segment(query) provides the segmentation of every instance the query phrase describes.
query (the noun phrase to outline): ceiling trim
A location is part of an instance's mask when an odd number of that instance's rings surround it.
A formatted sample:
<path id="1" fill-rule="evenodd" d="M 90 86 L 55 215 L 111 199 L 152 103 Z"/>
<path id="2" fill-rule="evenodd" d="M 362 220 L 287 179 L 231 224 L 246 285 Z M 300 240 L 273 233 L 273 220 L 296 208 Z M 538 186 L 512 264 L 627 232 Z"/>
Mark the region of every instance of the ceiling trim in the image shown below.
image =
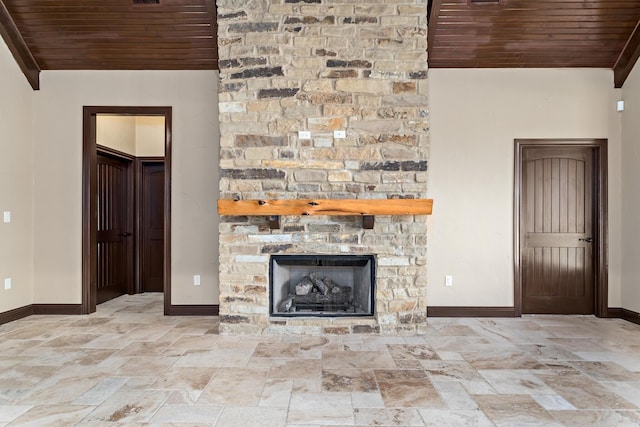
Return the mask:
<path id="1" fill-rule="evenodd" d="M 621 52 L 613 68 L 614 72 L 614 83 L 616 88 L 622 87 L 626 79 L 631 72 L 640 55 L 640 20 L 639 20 Z"/>
<path id="2" fill-rule="evenodd" d="M 7 8 L 3 0 L 0 0 L 0 34 L 8 47 L 33 90 L 39 90 L 40 86 L 39 76 L 41 69 L 36 61 L 18 29 Z"/>
<path id="3" fill-rule="evenodd" d="M 217 8 L 214 0 L 205 0 L 206 5 L 209 16 L 211 32 L 212 32 L 213 42 L 217 50 L 217 40 L 218 36 L 217 31 Z M 216 69 L 220 69 L 217 62 L 216 60 Z"/>
<path id="4" fill-rule="evenodd" d="M 435 36 L 436 28 L 440 11 L 442 4 L 442 0 L 432 0 L 430 3 L 429 18 L 427 32 L 428 36 L 427 45 L 427 54 L 434 45 Z"/>

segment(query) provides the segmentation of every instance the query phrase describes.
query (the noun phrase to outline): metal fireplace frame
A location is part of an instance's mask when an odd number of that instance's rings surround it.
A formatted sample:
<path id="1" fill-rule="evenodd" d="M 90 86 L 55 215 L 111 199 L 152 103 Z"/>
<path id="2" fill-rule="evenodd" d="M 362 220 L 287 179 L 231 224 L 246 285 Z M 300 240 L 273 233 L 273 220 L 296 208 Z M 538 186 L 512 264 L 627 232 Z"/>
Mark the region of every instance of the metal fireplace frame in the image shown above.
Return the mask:
<path id="1" fill-rule="evenodd" d="M 375 300 L 376 290 L 376 255 L 323 254 L 284 254 L 282 255 L 271 255 L 269 262 L 269 313 L 270 317 L 285 317 L 289 318 L 304 317 L 354 318 L 374 317 L 376 312 Z M 362 313 L 316 312 L 277 312 L 274 309 L 274 264 L 282 265 L 320 267 L 329 267 L 333 266 L 342 267 L 366 267 L 367 263 L 370 265 L 371 287 L 369 291 L 369 302 L 371 309 L 371 313 Z"/>

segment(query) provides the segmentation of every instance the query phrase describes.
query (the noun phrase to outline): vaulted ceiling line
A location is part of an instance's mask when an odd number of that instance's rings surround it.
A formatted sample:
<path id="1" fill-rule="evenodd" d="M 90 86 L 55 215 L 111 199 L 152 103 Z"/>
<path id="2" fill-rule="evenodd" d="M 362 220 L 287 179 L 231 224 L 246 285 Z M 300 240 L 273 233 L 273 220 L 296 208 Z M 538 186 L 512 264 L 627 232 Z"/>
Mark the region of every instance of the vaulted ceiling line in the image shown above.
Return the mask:
<path id="1" fill-rule="evenodd" d="M 633 30 L 613 67 L 614 73 L 614 83 L 616 88 L 621 88 L 626 79 L 631 72 L 640 55 L 640 18 L 639 18 Z"/>
<path id="2" fill-rule="evenodd" d="M 23 38 L 8 10 L 3 0 L 0 0 L 0 34 L 7 45 L 9 49 L 29 83 L 34 90 L 39 90 L 40 85 L 39 76 L 41 69 Z"/>

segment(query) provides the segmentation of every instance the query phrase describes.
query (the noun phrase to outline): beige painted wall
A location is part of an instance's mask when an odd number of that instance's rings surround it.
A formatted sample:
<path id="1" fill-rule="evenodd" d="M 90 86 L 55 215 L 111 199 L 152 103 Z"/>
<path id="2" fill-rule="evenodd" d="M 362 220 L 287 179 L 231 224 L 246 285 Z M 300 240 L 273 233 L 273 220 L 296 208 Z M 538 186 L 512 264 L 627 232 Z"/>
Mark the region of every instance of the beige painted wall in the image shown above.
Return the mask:
<path id="1" fill-rule="evenodd" d="M 164 148 L 165 130 L 164 117 L 152 116 L 135 116 L 136 157 L 160 157 L 164 156 Z"/>
<path id="2" fill-rule="evenodd" d="M 0 313 L 31 304 L 33 299 L 33 189 L 32 185 L 33 165 L 33 138 L 31 114 L 33 101 L 33 91 L 14 60 L 4 41 L 0 37 L 0 263 Z M 3 223 L 3 211 L 11 212 L 11 223 Z M 4 290 L 4 278 L 11 278 L 12 289 Z"/>
<path id="3" fill-rule="evenodd" d="M 135 156 L 136 154 L 136 124 L 134 116 L 102 115 L 96 116 L 96 143 L 103 146 L 111 148 Z"/>
<path id="4" fill-rule="evenodd" d="M 433 69 L 429 71 L 431 134 L 429 177 L 429 192 L 434 201 L 428 236 L 428 306 L 513 306 L 514 261 L 513 236 L 514 138 L 609 138 L 609 307 L 621 307 L 620 223 L 621 213 L 621 123 L 619 114 L 615 112 L 615 102 L 621 91 L 614 89 L 612 72 L 607 70 L 565 69 L 558 70 L 482 69 L 465 70 Z M 453 275 L 453 287 L 444 287 L 444 281 L 446 274 Z"/>
<path id="5" fill-rule="evenodd" d="M 512 244 L 513 138 L 609 138 L 609 205 L 610 223 L 609 306 L 620 306 L 640 312 L 640 275 L 637 213 L 640 203 L 634 184 L 639 181 L 640 145 L 640 70 L 636 67 L 621 92 L 614 89 L 610 70 L 430 70 L 431 150 L 429 191 L 435 202 L 429 233 L 429 305 L 510 306 L 513 302 L 513 249 Z M 173 305 L 218 303 L 217 218 L 215 210 L 218 182 L 217 74 L 210 72 L 42 72 L 42 91 L 33 93 L 4 44 L 0 43 L 0 210 L 12 210 L 12 224 L 0 224 L 0 278 L 13 277 L 13 290 L 3 291 L 0 281 L 0 312 L 35 303 L 80 303 L 81 199 L 81 134 L 83 105 L 173 105 L 174 112 L 173 222 Z M 622 114 L 614 112 L 614 103 L 624 95 L 627 110 Z M 454 275 L 454 287 L 444 288 L 444 274 Z M 192 274 L 202 274 L 202 287 L 192 286 Z"/>
<path id="6" fill-rule="evenodd" d="M 34 191 L 35 203 L 34 231 L 35 235 L 35 303 L 81 303 L 81 273 L 82 107 L 92 105 L 133 106 L 173 106 L 172 187 L 172 304 L 213 304 L 218 302 L 218 223 L 216 209 L 218 177 L 219 133 L 217 123 L 217 72 L 211 71 L 44 71 L 41 77 L 41 90 L 35 94 L 34 109 L 35 137 Z M 193 286 L 193 274 L 201 274 L 201 287 Z"/>
<path id="7" fill-rule="evenodd" d="M 622 127 L 623 131 L 622 156 L 623 195 L 622 202 L 622 226 L 625 231 L 622 238 L 622 307 L 636 312 L 640 312 L 640 198 L 638 187 L 640 180 L 640 63 L 637 63 L 622 89 L 625 109 L 622 115 Z"/>
<path id="8" fill-rule="evenodd" d="M 97 143 L 137 157 L 160 157 L 164 156 L 165 141 L 165 134 L 164 117 L 158 116 L 105 115 L 98 115 L 96 121 L 96 135 Z"/>

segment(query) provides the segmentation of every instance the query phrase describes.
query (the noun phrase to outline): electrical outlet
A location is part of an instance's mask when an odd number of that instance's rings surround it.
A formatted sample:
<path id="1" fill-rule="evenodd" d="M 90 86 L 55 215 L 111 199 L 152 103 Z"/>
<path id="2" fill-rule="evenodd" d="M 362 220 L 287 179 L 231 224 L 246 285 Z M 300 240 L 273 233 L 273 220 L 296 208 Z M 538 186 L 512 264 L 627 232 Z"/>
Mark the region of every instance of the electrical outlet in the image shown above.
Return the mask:
<path id="1" fill-rule="evenodd" d="M 194 275 L 193 278 L 193 285 L 196 286 L 200 286 L 201 282 L 201 280 L 200 275 Z"/>
<path id="2" fill-rule="evenodd" d="M 334 138 L 337 139 L 341 139 L 346 138 L 346 131 L 342 130 L 334 130 Z"/>
<path id="3" fill-rule="evenodd" d="M 10 278 L 5 278 L 4 281 L 4 289 L 7 290 L 11 289 L 12 285 L 12 279 Z"/>
<path id="4" fill-rule="evenodd" d="M 445 278 L 445 286 L 449 287 L 453 286 L 453 277 L 450 275 L 446 275 Z"/>
<path id="5" fill-rule="evenodd" d="M 301 139 L 311 139 L 311 132 L 309 131 L 298 131 L 298 138 Z"/>

